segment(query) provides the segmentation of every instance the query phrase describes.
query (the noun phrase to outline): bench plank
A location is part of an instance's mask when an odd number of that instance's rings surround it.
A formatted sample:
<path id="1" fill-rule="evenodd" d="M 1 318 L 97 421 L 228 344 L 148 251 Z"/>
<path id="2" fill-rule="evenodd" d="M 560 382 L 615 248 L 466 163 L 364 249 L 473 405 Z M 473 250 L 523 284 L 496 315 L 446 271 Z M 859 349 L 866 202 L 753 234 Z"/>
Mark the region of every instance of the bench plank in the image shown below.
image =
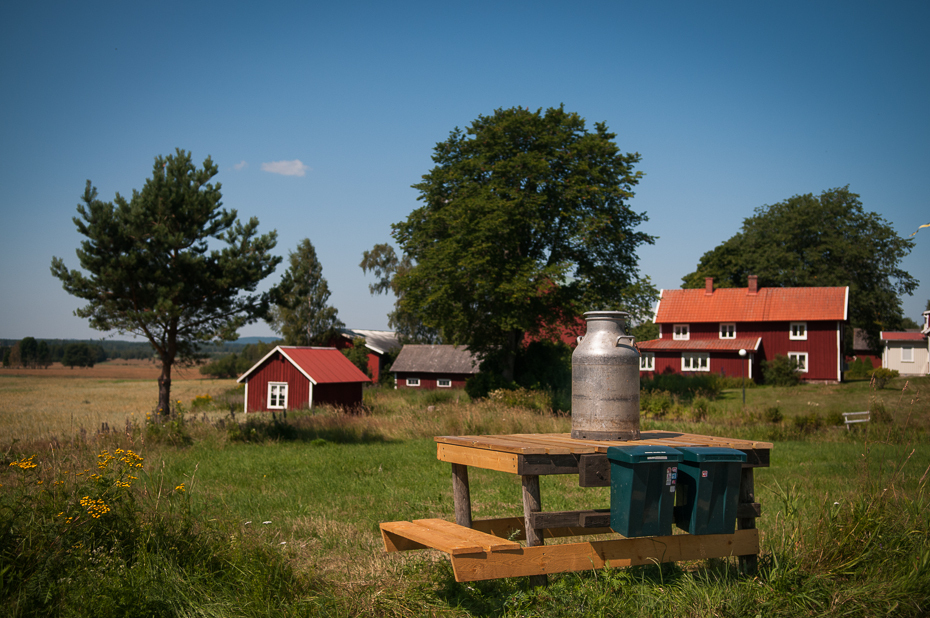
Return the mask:
<path id="1" fill-rule="evenodd" d="M 508 549 L 516 549 L 520 547 L 519 543 L 502 538 L 477 530 L 440 519 L 422 519 L 412 521 L 417 525 L 458 538 L 465 542 L 479 545 L 484 551 L 496 551 Z"/>
<path id="2" fill-rule="evenodd" d="M 429 527 L 406 521 L 380 523 L 380 527 L 385 545 L 386 551 L 402 551 L 406 549 L 434 548 L 452 555 L 472 553 L 481 553 L 485 551 L 480 544 L 465 540 L 458 536 L 454 536 Z M 420 547 L 409 547 L 410 543 L 405 543 L 404 539 L 412 542 Z"/>
<path id="3" fill-rule="evenodd" d="M 451 559 L 456 581 L 465 582 L 510 577 L 518 577 L 636 565 L 757 554 L 759 550 L 759 532 L 755 529 L 738 530 L 733 535 L 676 535 L 661 537 L 622 539 L 522 548 L 516 550 L 477 554 L 453 555 Z"/>

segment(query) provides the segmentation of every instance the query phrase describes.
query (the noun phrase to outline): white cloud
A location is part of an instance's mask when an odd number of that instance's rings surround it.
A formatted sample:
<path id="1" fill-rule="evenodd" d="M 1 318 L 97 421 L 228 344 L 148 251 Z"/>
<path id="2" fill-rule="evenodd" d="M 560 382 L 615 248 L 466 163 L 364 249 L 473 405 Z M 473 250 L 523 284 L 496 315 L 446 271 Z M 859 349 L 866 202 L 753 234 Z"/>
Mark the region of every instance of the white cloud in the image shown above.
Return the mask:
<path id="1" fill-rule="evenodd" d="M 267 172 L 289 176 L 304 176 L 309 167 L 302 163 L 299 159 L 289 161 L 280 161 L 261 163 L 261 169 Z"/>
<path id="2" fill-rule="evenodd" d="M 238 171 L 244 169 L 248 167 L 248 163 L 243 160 L 233 166 L 234 169 Z"/>

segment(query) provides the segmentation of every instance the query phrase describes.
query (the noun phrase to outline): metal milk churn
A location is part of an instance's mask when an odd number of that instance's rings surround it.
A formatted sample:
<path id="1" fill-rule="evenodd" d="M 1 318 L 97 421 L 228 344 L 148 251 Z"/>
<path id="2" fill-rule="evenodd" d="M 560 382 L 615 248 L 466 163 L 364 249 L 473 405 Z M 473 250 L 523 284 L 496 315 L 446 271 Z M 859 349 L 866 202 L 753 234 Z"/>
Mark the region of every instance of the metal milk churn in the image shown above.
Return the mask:
<path id="1" fill-rule="evenodd" d="M 639 377 L 640 355 L 633 346 L 634 338 L 623 331 L 628 313 L 619 311 L 594 311 L 585 313 L 586 331 L 572 355 L 572 425 L 571 438 L 597 440 L 638 440 L 640 436 L 639 411 L 640 388 Z"/>

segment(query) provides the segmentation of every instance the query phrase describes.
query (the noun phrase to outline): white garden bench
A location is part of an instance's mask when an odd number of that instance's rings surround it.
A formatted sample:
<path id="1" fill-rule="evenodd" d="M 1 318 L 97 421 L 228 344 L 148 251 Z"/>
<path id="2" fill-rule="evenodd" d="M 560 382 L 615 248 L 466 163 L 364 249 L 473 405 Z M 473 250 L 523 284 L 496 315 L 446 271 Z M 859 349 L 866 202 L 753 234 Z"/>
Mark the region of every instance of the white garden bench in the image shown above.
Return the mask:
<path id="1" fill-rule="evenodd" d="M 870 411 L 860 411 L 858 412 L 850 412 L 842 413 L 847 431 L 852 424 L 870 422 Z"/>

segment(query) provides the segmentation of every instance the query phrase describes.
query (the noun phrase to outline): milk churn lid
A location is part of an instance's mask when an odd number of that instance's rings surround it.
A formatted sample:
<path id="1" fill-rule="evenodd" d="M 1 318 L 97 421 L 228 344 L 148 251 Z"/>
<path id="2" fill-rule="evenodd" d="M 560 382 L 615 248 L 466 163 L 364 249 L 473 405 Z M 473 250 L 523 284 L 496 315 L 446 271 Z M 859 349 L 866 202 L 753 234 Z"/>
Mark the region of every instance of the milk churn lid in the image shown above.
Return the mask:
<path id="1" fill-rule="evenodd" d="M 670 447 L 662 446 L 637 445 L 635 446 L 626 446 L 608 447 L 607 452 L 608 460 L 626 463 L 676 462 L 682 461 L 682 454 L 676 449 Z"/>

